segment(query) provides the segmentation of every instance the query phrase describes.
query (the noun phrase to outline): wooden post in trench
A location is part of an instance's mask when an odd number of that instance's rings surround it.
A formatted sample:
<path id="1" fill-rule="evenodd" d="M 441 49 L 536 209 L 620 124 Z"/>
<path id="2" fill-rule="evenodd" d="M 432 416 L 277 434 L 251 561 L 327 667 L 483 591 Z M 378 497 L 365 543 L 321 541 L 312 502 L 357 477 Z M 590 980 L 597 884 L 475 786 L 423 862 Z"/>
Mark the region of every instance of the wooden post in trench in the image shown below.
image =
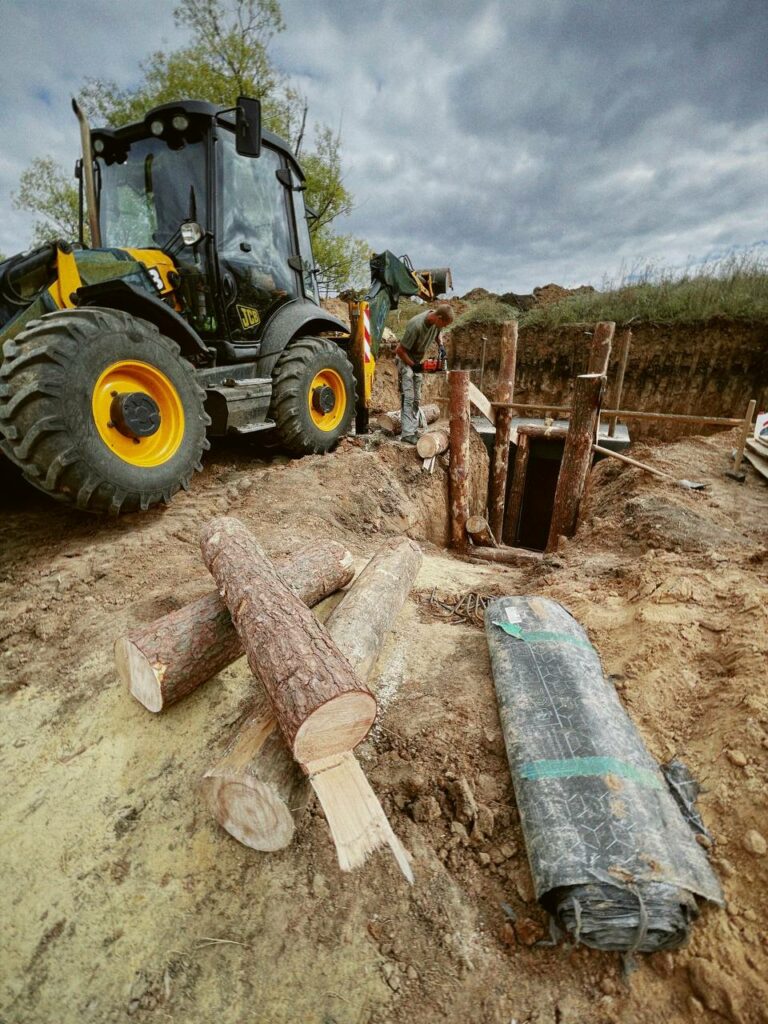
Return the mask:
<path id="1" fill-rule="evenodd" d="M 500 346 L 500 366 L 496 397 L 496 429 L 491 474 L 489 500 L 489 524 L 494 537 L 501 537 L 503 529 L 513 411 L 511 405 L 514 395 L 518 330 L 517 321 L 510 321 L 503 324 Z"/>
<path id="2" fill-rule="evenodd" d="M 600 402 L 606 378 L 601 374 L 587 374 L 576 377 L 571 416 L 555 493 L 552 518 L 546 550 L 550 552 L 556 550 L 559 536 L 571 537 L 575 532 L 579 509 L 593 457 L 592 447 L 600 409 Z"/>
<path id="3" fill-rule="evenodd" d="M 623 334 L 620 342 L 618 359 L 619 363 L 617 375 L 610 404 L 612 408 L 619 409 L 623 390 L 623 386 L 626 368 L 628 360 L 632 337 L 632 333 L 631 328 L 627 328 Z M 618 418 L 615 415 L 609 418 L 609 426 L 608 433 L 609 437 L 614 437 Z"/>
<path id="4" fill-rule="evenodd" d="M 469 393 L 470 373 L 465 370 L 454 370 L 449 372 L 450 461 L 449 469 L 451 536 L 451 546 L 455 548 L 464 548 L 467 544 L 465 529 L 467 519 L 469 515 L 469 438 L 470 418 Z"/>

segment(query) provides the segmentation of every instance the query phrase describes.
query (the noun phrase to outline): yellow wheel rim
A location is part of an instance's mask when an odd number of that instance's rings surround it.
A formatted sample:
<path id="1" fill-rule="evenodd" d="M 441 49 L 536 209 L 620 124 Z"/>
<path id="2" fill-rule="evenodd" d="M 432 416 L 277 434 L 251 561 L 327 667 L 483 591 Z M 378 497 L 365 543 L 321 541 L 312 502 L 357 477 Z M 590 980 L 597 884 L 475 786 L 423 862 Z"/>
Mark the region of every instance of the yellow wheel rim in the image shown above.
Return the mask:
<path id="1" fill-rule="evenodd" d="M 315 426 L 325 432 L 333 431 L 343 420 L 347 405 L 347 393 L 344 381 L 338 372 L 330 368 L 326 368 L 317 373 L 311 382 L 308 395 L 308 403 L 310 415 Z M 322 389 L 329 389 L 333 392 L 334 403 L 332 408 L 325 413 L 318 405 L 320 396 L 315 394 Z"/>
<path id="2" fill-rule="evenodd" d="M 143 467 L 158 466 L 170 459 L 178 449 L 183 439 L 185 423 L 183 405 L 177 390 L 167 376 L 154 366 L 140 361 L 124 360 L 111 364 L 98 378 L 92 394 L 92 413 L 99 436 L 113 453 L 129 464 Z M 137 393 L 147 394 L 156 403 L 160 420 L 158 429 L 150 436 L 135 438 L 120 432 L 112 421 L 112 405 L 115 394 Z"/>

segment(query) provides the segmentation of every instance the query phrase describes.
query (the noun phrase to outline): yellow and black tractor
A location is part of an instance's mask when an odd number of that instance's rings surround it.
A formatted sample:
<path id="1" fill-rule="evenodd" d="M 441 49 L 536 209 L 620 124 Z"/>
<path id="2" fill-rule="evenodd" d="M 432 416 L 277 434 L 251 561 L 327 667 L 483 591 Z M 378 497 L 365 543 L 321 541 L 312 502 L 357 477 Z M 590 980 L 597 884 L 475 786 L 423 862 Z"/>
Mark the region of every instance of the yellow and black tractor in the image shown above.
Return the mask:
<path id="1" fill-rule="evenodd" d="M 259 102 L 242 96 L 230 111 L 202 101 L 183 101 L 154 108 L 142 121 L 122 128 L 90 130 L 78 108 L 84 152 L 76 170 L 80 181 L 80 241 L 56 240 L 0 263 L 0 449 L 37 488 L 88 511 L 117 513 L 147 509 L 187 487 L 212 436 L 272 429 L 285 449 L 296 454 L 327 451 L 351 428 L 357 405 L 349 328 L 320 307 L 305 206 L 303 173 L 286 142 L 262 129 Z M 435 295 L 430 271 L 403 283 L 379 281 L 377 308 L 396 304 L 398 292 Z M 84 245 L 84 217 L 87 209 L 91 245 Z M 434 272 L 445 288 L 445 272 Z"/>

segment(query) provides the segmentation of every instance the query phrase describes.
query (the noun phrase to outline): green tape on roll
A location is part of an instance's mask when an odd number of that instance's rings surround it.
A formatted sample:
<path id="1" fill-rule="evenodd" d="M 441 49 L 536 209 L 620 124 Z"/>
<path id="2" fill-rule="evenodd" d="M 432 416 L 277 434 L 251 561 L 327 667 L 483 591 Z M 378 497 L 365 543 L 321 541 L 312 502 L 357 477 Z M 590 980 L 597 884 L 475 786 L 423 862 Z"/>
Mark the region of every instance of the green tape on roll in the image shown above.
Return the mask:
<path id="1" fill-rule="evenodd" d="M 650 770 L 636 767 L 624 761 L 608 756 L 580 757 L 558 760 L 547 759 L 523 763 L 519 768 L 520 777 L 534 781 L 545 779 L 612 775 L 627 779 L 647 788 L 658 789 L 664 788 L 658 774 Z"/>
<path id="2" fill-rule="evenodd" d="M 499 622 L 492 623 L 509 635 L 528 643 L 563 642 L 593 651 L 592 645 L 587 641 L 579 637 L 563 633 L 548 631 L 539 631 L 525 632 L 519 624 Z"/>

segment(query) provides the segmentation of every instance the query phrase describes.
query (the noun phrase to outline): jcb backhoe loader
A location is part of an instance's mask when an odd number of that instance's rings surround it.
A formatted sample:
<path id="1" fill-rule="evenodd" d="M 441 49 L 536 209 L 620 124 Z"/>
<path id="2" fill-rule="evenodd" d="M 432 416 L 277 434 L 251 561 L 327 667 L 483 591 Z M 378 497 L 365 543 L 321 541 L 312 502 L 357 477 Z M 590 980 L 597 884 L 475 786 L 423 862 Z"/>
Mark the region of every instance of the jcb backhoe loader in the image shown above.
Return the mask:
<path id="1" fill-rule="evenodd" d="M 296 454 L 326 451 L 349 430 L 355 414 L 356 382 L 348 351 L 352 340 L 344 323 L 321 309 L 303 195 L 304 176 L 287 143 L 261 128 L 259 101 L 241 97 L 230 111 L 200 101 L 183 101 L 154 108 L 136 125 L 90 131 L 81 114 L 80 241 L 56 240 L 0 263 L 0 449 L 37 488 L 88 511 L 114 513 L 144 510 L 188 486 L 211 436 L 273 429 L 285 449 Z M 436 296 L 435 283 L 446 287 L 446 272 L 415 272 L 393 257 L 374 284 L 374 346 L 384 322 L 379 311 L 397 303 L 397 292 Z M 398 263 L 411 278 L 401 286 L 384 279 Z M 83 245 L 83 219 L 86 208 L 92 246 Z"/>

